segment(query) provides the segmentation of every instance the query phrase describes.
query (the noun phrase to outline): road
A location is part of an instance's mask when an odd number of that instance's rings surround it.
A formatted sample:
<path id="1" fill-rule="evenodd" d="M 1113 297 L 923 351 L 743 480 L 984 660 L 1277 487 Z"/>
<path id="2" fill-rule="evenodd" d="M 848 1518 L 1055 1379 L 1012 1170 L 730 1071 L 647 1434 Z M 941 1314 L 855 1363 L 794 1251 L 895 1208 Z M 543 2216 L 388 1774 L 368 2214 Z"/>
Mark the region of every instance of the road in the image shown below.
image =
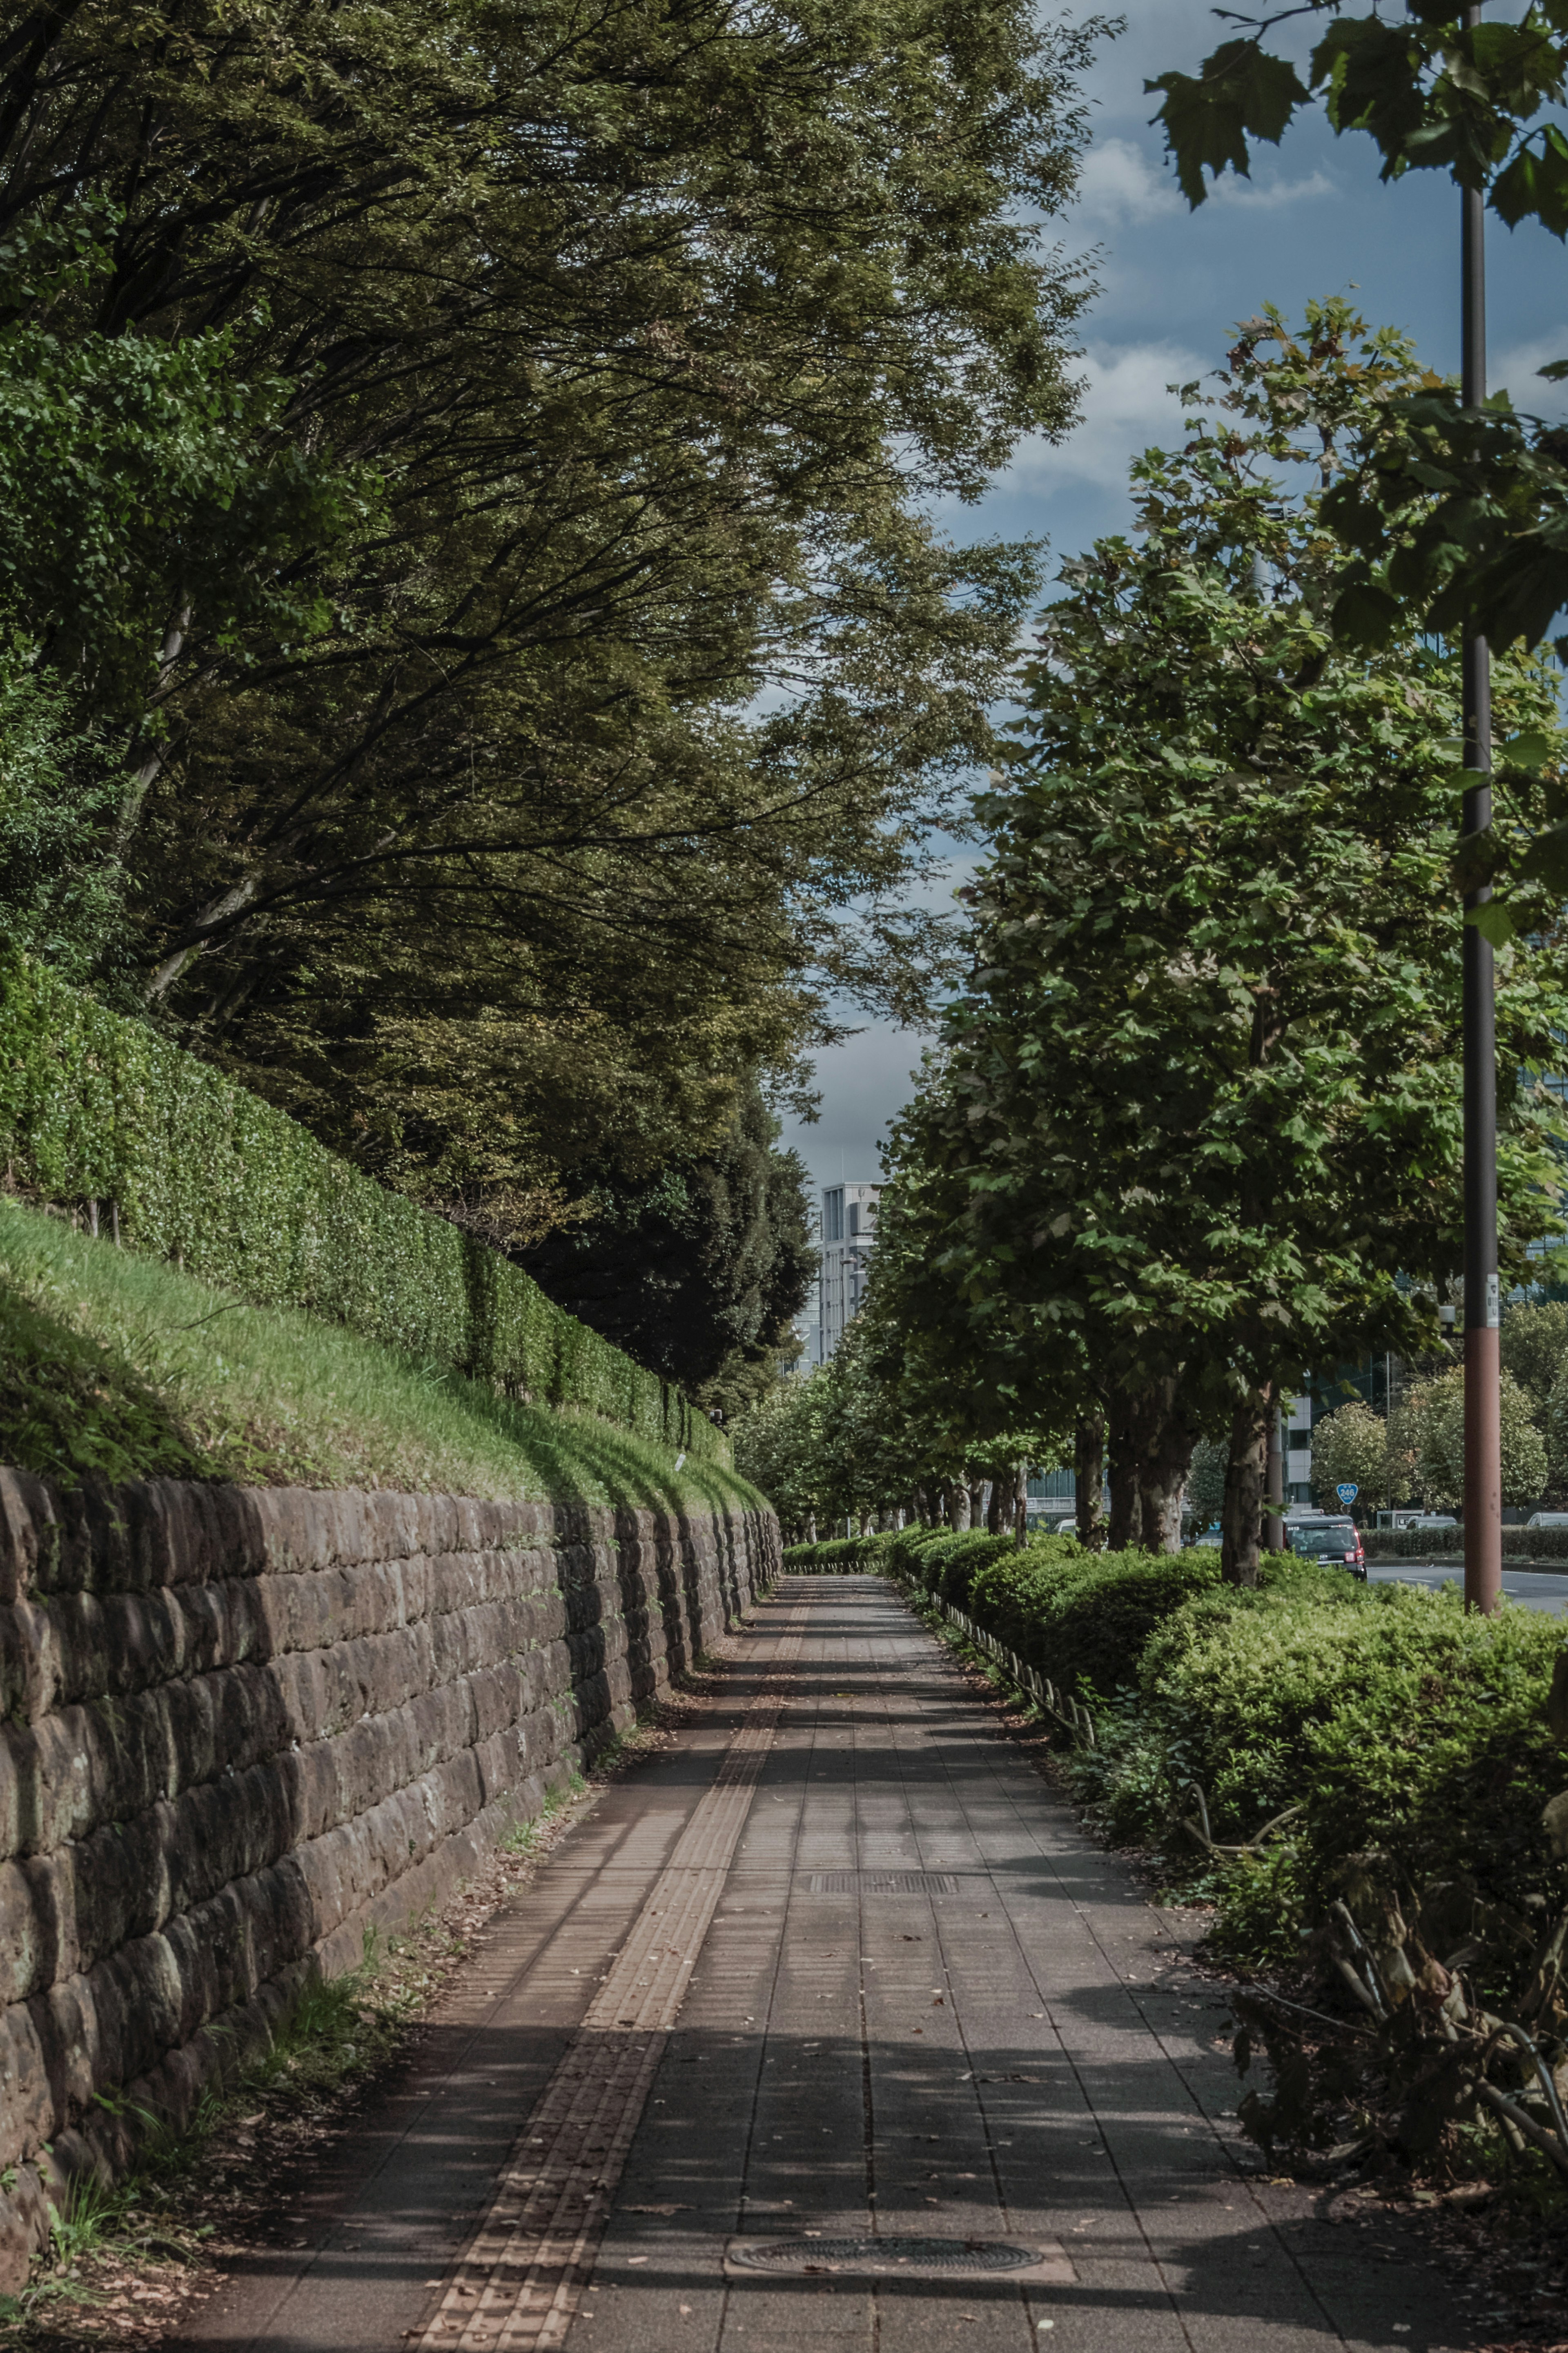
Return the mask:
<path id="1" fill-rule="evenodd" d="M 1568 1573 L 1528 1571 L 1504 1568 L 1502 1579 L 1503 1591 L 1510 1599 L 1555 1617 L 1563 1617 L 1568 1609 Z M 1369 1583 L 1402 1582 L 1436 1589 L 1448 1583 L 1462 1584 L 1462 1570 L 1453 1564 L 1426 1564 L 1415 1562 L 1368 1565 Z"/>

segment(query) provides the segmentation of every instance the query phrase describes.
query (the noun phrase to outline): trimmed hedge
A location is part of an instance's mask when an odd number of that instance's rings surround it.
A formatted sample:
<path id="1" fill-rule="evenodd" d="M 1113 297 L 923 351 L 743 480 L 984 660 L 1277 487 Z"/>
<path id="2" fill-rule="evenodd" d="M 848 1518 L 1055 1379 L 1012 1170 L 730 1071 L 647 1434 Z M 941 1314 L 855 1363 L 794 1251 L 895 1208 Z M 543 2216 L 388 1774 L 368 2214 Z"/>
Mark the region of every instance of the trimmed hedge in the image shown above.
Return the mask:
<path id="1" fill-rule="evenodd" d="M 258 1305 L 300 1307 L 426 1362 L 439 1363 L 538 1404 L 584 1409 L 673 1450 L 728 1461 L 728 1441 L 681 1394 L 555 1305 L 527 1275 L 483 1242 L 357 1171 L 285 1114 L 142 1025 L 116 1016 L 27 959 L 0 961 L 0 1145 L 10 1183 L 58 1207 L 114 1208 L 122 1242 L 144 1254 L 167 1259 Z"/>
<path id="2" fill-rule="evenodd" d="M 888 1541 L 884 1560 L 915 1586 L 954 1603 L 1020 1657 L 1094 1707 L 1098 1746 L 1074 1753 L 1071 1778 L 1113 1839 L 1162 1848 L 1194 1780 L 1205 1789 L 1215 1839 L 1242 1841 L 1289 1805 L 1303 1809 L 1288 1835 L 1254 1862 L 1217 1870 L 1184 1838 L 1168 1862 L 1216 1904 L 1218 1944 L 1250 1965 L 1289 1965 L 1299 1957 L 1299 1928 L 1320 1918 L 1352 1853 L 1385 1849 L 1417 1887 L 1455 1875 L 1511 1917 L 1552 1916 L 1568 1899 L 1568 1865 L 1547 1851 L 1541 1810 L 1568 1778 L 1568 1767 L 1546 1725 L 1545 1704 L 1563 1629 L 1543 1614 L 1510 1607 L 1490 1620 L 1464 1612 L 1455 1596 L 1392 1585 L 1367 1589 L 1331 1567 L 1287 1556 L 1266 1561 L 1256 1590 L 1224 1586 L 1215 1552 L 1084 1554 L 1071 1538 L 1037 1538 L 1019 1551 L 1007 1539 L 915 1530 Z M 1516 1990 L 1507 1938 L 1487 1958 L 1480 1979 L 1500 2001 Z"/>
<path id="3" fill-rule="evenodd" d="M 1568 1899 L 1568 1865 L 1552 1856 L 1542 1831 L 1542 1807 L 1563 1789 L 1568 1768 L 1546 1723 L 1546 1704 L 1563 1630 L 1542 1612 L 1508 1608 L 1492 1619 L 1463 1611 L 1457 1596 L 1389 1585 L 1325 1607 L 1301 1590 L 1254 1597 L 1208 1616 L 1203 1604 L 1157 1634 L 1143 1653 L 1142 1718 L 1107 1790 L 1112 1824 L 1128 1835 L 1158 1835 L 1171 1796 L 1147 1772 L 1154 1754 L 1179 1761 L 1205 1788 L 1216 1838 L 1247 1839 L 1287 1804 L 1304 1809 L 1286 1841 L 1253 1866 L 1229 1873 L 1219 1894 L 1223 1944 L 1258 1964 L 1291 1960 L 1297 1923 L 1319 1919 L 1351 1854 L 1386 1850 L 1414 1887 L 1460 1878 L 1521 1923 L 1553 1916 Z M 1496 2000 L 1511 1999 L 1509 1951 L 1527 1956 L 1531 1939 L 1523 1936 L 1489 1956 L 1480 1979 Z M 1118 1774 L 1130 1772 L 1132 1788 L 1118 1792 Z"/>
<path id="4" fill-rule="evenodd" d="M 1367 1560 L 1425 1559 L 1441 1562 L 1463 1560 L 1463 1529 L 1458 1527 L 1423 1532 L 1409 1529 L 1364 1531 L 1363 1543 Z M 1500 1534 L 1504 1559 L 1568 1560 L 1568 1527 L 1530 1530 L 1521 1526 L 1505 1526 Z"/>
<path id="5" fill-rule="evenodd" d="M 887 1533 L 799 1545 L 786 1548 L 783 1555 L 784 1568 L 806 1573 L 846 1573 L 869 1569 L 879 1565 L 885 1548 L 891 1540 Z"/>
<path id="6" fill-rule="evenodd" d="M 1114 1554 L 1085 1552 L 1072 1535 L 1035 1535 L 1020 1549 L 1011 1535 L 914 1530 L 892 1541 L 886 1564 L 912 1583 L 965 1611 L 1025 1661 L 1091 1704 L 1103 1703 L 1136 1681 L 1141 1655 L 1151 1632 L 1188 1601 L 1219 1585 L 1219 1556 L 1210 1548 L 1171 1556 L 1128 1550 Z"/>

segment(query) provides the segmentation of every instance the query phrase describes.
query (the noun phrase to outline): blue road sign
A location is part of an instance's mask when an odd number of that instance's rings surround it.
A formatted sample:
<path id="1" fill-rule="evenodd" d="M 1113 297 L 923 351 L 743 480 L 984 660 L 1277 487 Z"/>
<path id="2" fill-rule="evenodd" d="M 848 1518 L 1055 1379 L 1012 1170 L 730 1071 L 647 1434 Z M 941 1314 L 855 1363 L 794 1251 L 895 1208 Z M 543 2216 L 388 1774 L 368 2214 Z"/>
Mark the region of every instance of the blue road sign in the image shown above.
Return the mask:
<path id="1" fill-rule="evenodd" d="M 1341 1482 L 1335 1490 L 1341 1503 L 1347 1507 L 1352 1504 L 1359 1493 L 1359 1486 L 1352 1482 Z"/>

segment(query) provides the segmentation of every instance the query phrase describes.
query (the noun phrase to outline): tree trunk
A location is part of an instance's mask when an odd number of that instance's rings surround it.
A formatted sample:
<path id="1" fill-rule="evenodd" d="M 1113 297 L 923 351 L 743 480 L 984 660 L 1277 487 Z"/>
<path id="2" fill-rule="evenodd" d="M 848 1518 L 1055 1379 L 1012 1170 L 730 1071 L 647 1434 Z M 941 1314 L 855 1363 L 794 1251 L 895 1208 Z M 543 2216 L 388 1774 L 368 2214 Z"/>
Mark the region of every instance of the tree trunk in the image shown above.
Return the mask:
<path id="1" fill-rule="evenodd" d="M 1284 1496 L 1284 1467 L 1279 1382 L 1273 1383 L 1268 1393 L 1268 1409 L 1266 1458 L 1266 1509 L 1263 1537 L 1264 1548 L 1278 1555 L 1285 1550 Z"/>
<path id="2" fill-rule="evenodd" d="M 1110 1514 L 1106 1542 L 1107 1549 L 1118 1551 L 1139 1544 L 1142 1529 L 1142 1504 L 1131 1399 L 1120 1393 L 1112 1400 L 1110 1417 Z"/>
<path id="3" fill-rule="evenodd" d="M 1272 1410 L 1272 1390 L 1249 1391 L 1236 1409 L 1233 1419 L 1222 1513 L 1222 1574 L 1227 1583 L 1245 1588 L 1257 1588 L 1259 1574 L 1261 1507 L 1264 1496 L 1268 1413 Z"/>
<path id="4" fill-rule="evenodd" d="M 968 1492 L 958 1481 L 947 1481 L 945 1484 L 948 1523 L 951 1529 L 956 1532 L 967 1530 L 970 1525 Z"/>
<path id="5" fill-rule="evenodd" d="M 968 1525 L 973 1529 L 979 1530 L 984 1523 L 984 1483 L 977 1481 L 968 1487 L 969 1516 Z"/>
<path id="6" fill-rule="evenodd" d="M 1102 1491 L 1104 1477 L 1104 1420 L 1098 1412 L 1079 1421 L 1075 1435 L 1074 1463 L 1077 1530 L 1079 1541 L 1089 1551 L 1098 1551 L 1105 1542 L 1105 1532 Z"/>
<path id="7" fill-rule="evenodd" d="M 1016 1548 L 1023 1549 L 1027 1540 L 1027 1491 L 1028 1465 L 1026 1460 L 1018 1462 L 1015 1470 L 1013 1493 L 1013 1530 Z"/>
<path id="8" fill-rule="evenodd" d="M 1182 1387 L 1179 1377 L 1172 1377 L 1153 1385 L 1145 1394 L 1136 1425 L 1139 1434 L 1138 1462 L 1142 1508 L 1142 1542 L 1146 1550 L 1174 1554 L 1181 1550 L 1181 1503 L 1197 1433 L 1189 1421 L 1181 1401 Z"/>
<path id="9" fill-rule="evenodd" d="M 1003 1484 L 1001 1478 L 994 1476 L 989 1484 L 985 1517 L 985 1525 L 988 1533 L 994 1535 L 1001 1533 L 1005 1501 Z"/>

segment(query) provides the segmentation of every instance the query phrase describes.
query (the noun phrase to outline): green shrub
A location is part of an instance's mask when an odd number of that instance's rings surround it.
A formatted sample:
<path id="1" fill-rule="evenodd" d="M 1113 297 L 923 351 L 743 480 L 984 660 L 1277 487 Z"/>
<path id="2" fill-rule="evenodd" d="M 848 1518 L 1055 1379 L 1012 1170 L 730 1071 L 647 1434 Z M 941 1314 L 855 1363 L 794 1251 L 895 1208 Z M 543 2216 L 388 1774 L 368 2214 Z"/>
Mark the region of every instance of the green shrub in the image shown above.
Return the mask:
<path id="1" fill-rule="evenodd" d="M 1070 1539 L 1045 1538 L 1012 1555 L 987 1562 L 973 1577 L 973 1613 L 1017 1654 L 1092 1704 L 1135 1682 L 1143 1648 L 1153 1630 L 1196 1595 L 1208 1592 L 1220 1583 L 1218 1556 L 1211 1547 L 1160 1556 L 1131 1549 L 1118 1553 L 1087 1554 Z"/>
<path id="2" fill-rule="evenodd" d="M 1016 1551 L 1013 1534 L 992 1535 L 982 1529 L 963 1531 L 911 1526 L 890 1538 L 882 1559 L 889 1572 L 967 1611 L 973 1577 L 984 1564 Z M 1058 1545 L 1062 1539 L 1034 1538 L 1030 1546 Z"/>
<path id="3" fill-rule="evenodd" d="M 868 1569 L 878 1564 L 891 1538 L 886 1532 L 864 1536 L 799 1545 L 786 1548 L 782 1556 L 784 1569 L 803 1572 L 838 1573 Z"/>
<path id="4" fill-rule="evenodd" d="M 1463 1532 L 1461 1526 L 1425 1531 L 1411 1529 L 1366 1530 L 1363 1539 L 1368 1561 L 1407 1559 L 1452 1559 L 1457 1563 L 1463 1559 Z M 1568 1559 L 1568 1527 L 1530 1530 L 1521 1526 L 1505 1526 L 1500 1534 L 1504 1558 Z"/>
<path id="5" fill-rule="evenodd" d="M 529 1277 L 476 1238 L 367 1178 L 281 1113 L 141 1025 L 111 1014 L 44 968 L 16 955 L 0 963 L 0 1144 L 14 1184 L 58 1207 L 97 1205 L 131 1248 L 174 1262 L 259 1306 L 300 1307 L 424 1362 L 450 1367 L 537 1404 L 582 1408 L 673 1450 L 727 1461 L 728 1442 L 680 1394 L 553 1304 Z"/>
<path id="6" fill-rule="evenodd" d="M 1216 1904 L 1216 1942 L 1237 1957 L 1264 1967 L 1296 1959 L 1300 1928 L 1321 1920 L 1349 1855 L 1383 1848 L 1412 1891 L 1467 1879 L 1504 1926 L 1484 1957 L 1481 1991 L 1502 2003 L 1516 1990 L 1509 1973 L 1531 1945 L 1530 1927 L 1568 1903 L 1568 1864 L 1550 1859 L 1541 1828 L 1542 1807 L 1568 1783 L 1568 1764 L 1545 1726 L 1545 1704 L 1563 1630 L 1542 1614 L 1506 1606 L 1495 1619 L 1465 1614 L 1456 1592 L 1357 1585 L 1339 1570 L 1288 1556 L 1266 1561 L 1256 1590 L 1224 1586 L 1215 1552 L 1085 1554 L 1071 1538 L 1036 1538 L 1023 1549 L 983 1534 L 910 1530 L 889 1541 L 884 1559 L 906 1579 L 957 1604 L 1016 1653 L 1095 1707 L 1097 1746 L 1074 1752 L 1072 1778 L 1109 1835 L 1127 1844 L 1167 1846 L 1174 1815 L 1193 1810 L 1192 1782 L 1203 1788 L 1215 1840 L 1242 1844 L 1290 1806 L 1302 1811 L 1255 1860 L 1218 1863 L 1190 1840 L 1178 1840 L 1165 1858 L 1191 1887 Z"/>
<path id="7" fill-rule="evenodd" d="M 1374 1846 L 1388 1849 L 1413 1886 L 1463 1872 L 1487 1898 L 1526 1915 L 1535 1903 L 1568 1900 L 1568 1867 L 1548 1861 L 1541 1829 L 1542 1806 L 1563 1788 L 1568 1770 L 1544 1724 L 1545 1702 L 1562 1630 L 1539 1612 L 1505 1608 L 1496 1619 L 1464 1613 L 1457 1596 L 1392 1585 L 1337 1604 L 1303 1584 L 1211 1616 L 1179 1619 L 1148 1644 L 1141 1677 L 1149 1726 L 1161 1742 L 1172 1778 L 1189 1772 L 1205 1787 L 1216 1838 L 1244 1839 L 1289 1804 L 1305 1810 L 1290 1833 L 1291 1857 L 1227 1881 L 1221 1898 L 1225 1941 L 1251 1959 L 1285 1959 L 1293 1952 L 1297 1922 L 1320 1917 L 1346 1856 Z"/>

